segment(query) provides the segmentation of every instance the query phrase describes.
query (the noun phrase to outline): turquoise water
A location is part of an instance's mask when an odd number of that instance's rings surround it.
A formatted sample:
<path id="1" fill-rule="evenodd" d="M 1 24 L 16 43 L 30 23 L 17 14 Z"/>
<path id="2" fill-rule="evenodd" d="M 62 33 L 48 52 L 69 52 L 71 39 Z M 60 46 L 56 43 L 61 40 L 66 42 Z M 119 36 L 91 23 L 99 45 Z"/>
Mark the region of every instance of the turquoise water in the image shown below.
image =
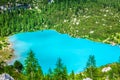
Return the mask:
<path id="1" fill-rule="evenodd" d="M 16 34 L 12 36 L 9 37 L 9 39 L 12 44 L 12 46 L 15 51 L 16 59 L 19 60 L 24 64 L 24 61 L 30 49 L 34 52 L 37 59 L 38 59 L 39 63 L 41 66 L 44 72 L 47 72 L 50 67 L 53 68 L 55 67 L 56 62 L 59 57 L 61 58 L 63 63 L 67 66 L 68 72 L 71 72 L 73 69 L 76 73 L 82 71 L 83 71 L 86 65 L 86 63 L 88 59 L 89 55 L 94 55 L 95 57 L 97 66 L 99 66 L 114 62 L 118 61 L 118 57 L 120 56 L 120 47 L 118 46 L 114 46 L 107 44 L 91 41 L 86 39 L 78 38 L 74 38 L 66 34 L 62 34 L 57 32 L 58 31 L 50 30 L 44 30 L 42 31 L 32 32 L 28 32 Z"/>

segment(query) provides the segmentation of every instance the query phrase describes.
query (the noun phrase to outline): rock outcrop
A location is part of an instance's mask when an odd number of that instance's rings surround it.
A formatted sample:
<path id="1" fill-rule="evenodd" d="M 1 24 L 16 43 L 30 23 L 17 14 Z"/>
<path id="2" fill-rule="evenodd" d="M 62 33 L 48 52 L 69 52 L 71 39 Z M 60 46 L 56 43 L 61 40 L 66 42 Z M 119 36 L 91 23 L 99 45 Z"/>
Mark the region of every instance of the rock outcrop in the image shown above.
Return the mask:
<path id="1" fill-rule="evenodd" d="M 5 73 L 4 73 L 0 75 L 0 80 L 14 80 L 14 78 L 12 78 L 9 74 Z"/>

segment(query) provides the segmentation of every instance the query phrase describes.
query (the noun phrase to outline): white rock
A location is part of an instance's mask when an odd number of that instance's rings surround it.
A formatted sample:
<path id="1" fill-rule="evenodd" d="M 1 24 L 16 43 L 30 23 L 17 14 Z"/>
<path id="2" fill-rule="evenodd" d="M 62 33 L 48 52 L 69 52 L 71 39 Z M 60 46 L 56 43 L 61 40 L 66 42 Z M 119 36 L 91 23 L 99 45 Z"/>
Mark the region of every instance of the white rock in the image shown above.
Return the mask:
<path id="1" fill-rule="evenodd" d="M 54 0 L 51 0 L 51 3 L 54 3 Z"/>
<path id="2" fill-rule="evenodd" d="M 90 34 L 94 33 L 94 31 L 90 31 Z"/>
<path id="3" fill-rule="evenodd" d="M 64 21 L 65 22 L 67 22 L 66 18 Z"/>
<path id="4" fill-rule="evenodd" d="M 0 80 L 15 80 L 8 74 L 4 73 L 0 75 Z"/>
<path id="5" fill-rule="evenodd" d="M 93 80 L 90 78 L 85 78 L 82 80 Z"/>
<path id="6" fill-rule="evenodd" d="M 79 22 L 76 22 L 76 25 L 79 25 Z"/>
<path id="7" fill-rule="evenodd" d="M 106 12 L 109 12 L 109 10 L 106 10 Z"/>
<path id="8" fill-rule="evenodd" d="M 105 17 L 108 15 L 104 14 Z"/>
<path id="9" fill-rule="evenodd" d="M 106 67 L 102 69 L 102 72 L 107 72 L 111 70 L 111 67 Z"/>

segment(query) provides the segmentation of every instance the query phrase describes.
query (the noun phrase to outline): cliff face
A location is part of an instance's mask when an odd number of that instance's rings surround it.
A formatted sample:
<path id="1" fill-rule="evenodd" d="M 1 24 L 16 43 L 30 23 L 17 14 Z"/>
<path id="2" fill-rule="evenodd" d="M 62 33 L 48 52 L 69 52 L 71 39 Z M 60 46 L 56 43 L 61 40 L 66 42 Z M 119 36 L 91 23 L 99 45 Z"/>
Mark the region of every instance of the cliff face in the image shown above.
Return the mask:
<path id="1" fill-rule="evenodd" d="M 4 73 L 0 75 L 0 80 L 14 80 L 14 78 L 12 78 L 9 74 L 5 73 Z"/>

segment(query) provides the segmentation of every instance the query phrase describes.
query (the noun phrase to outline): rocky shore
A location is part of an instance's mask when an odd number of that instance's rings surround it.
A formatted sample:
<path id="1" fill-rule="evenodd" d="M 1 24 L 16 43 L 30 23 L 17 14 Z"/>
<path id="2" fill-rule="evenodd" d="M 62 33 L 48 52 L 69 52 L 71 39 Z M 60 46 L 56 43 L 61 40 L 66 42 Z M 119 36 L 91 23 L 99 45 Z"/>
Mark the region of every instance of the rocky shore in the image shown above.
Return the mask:
<path id="1" fill-rule="evenodd" d="M 10 60 L 14 60 L 12 59 L 15 58 L 14 51 L 12 48 L 12 44 L 9 42 L 8 37 L 6 37 L 1 39 L 0 40 L 1 47 L 0 52 L 0 62 L 4 62 L 8 63 L 12 61 Z"/>

